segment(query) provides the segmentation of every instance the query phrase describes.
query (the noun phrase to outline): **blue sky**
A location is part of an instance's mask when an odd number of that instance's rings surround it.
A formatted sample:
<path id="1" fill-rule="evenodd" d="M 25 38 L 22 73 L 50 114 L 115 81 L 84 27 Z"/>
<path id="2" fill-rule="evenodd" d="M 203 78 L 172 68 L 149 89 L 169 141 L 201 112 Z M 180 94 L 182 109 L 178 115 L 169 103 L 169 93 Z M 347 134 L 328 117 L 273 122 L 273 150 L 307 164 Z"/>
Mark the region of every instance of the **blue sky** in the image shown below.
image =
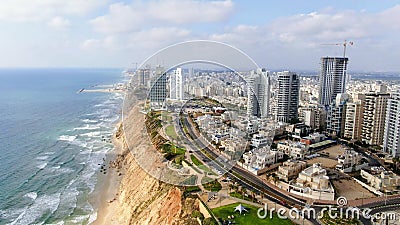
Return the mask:
<path id="1" fill-rule="evenodd" d="M 0 4 L 0 67 L 120 67 L 125 68 L 140 62 L 159 49 L 178 42 L 196 39 L 203 39 L 221 41 L 235 46 L 249 54 L 259 65 L 269 69 L 310 70 L 318 70 L 320 56 L 342 55 L 341 46 L 320 45 L 326 43 L 341 43 L 346 39 L 354 42 L 353 46 L 349 47 L 347 55 L 350 59 L 349 69 L 355 71 L 400 71 L 400 22 L 400 1 L 381 0 L 377 1 L 346 0 L 334 1 L 323 0 L 237 1 L 232 0 L 210 1 L 177 0 L 165 1 L 151 0 L 147 1 L 89 0 L 59 0 L 2 0 Z"/>

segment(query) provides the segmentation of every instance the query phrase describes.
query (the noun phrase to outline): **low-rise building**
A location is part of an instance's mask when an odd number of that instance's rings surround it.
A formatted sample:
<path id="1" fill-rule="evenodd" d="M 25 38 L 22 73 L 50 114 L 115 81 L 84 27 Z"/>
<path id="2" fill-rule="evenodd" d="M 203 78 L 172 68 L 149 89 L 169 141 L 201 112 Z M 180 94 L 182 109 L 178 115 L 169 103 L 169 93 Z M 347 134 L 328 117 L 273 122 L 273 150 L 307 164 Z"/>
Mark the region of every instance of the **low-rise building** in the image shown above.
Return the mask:
<path id="1" fill-rule="evenodd" d="M 301 138 L 300 142 L 305 144 L 308 145 L 316 143 L 318 143 L 325 140 L 326 138 L 327 137 L 323 134 L 317 132 L 315 133 L 309 134 L 308 136 Z"/>
<path id="2" fill-rule="evenodd" d="M 289 160 L 285 162 L 284 161 L 283 165 L 279 166 L 278 170 L 277 175 L 279 179 L 287 182 L 292 179 L 296 178 L 301 171 L 306 168 L 306 162 L 302 161 Z"/>
<path id="3" fill-rule="evenodd" d="M 338 156 L 337 161 L 338 159 L 338 163 L 335 168 L 342 172 L 346 172 L 345 173 L 357 171 L 368 166 L 368 162 L 365 160 L 363 160 L 363 158 L 361 154 L 356 152 L 353 150 L 345 150 L 343 154 Z"/>
<path id="4" fill-rule="evenodd" d="M 300 142 L 286 141 L 282 141 L 277 144 L 277 148 L 279 152 L 280 151 L 289 156 L 293 159 L 304 159 L 308 153 L 308 149 L 305 145 Z"/>
<path id="5" fill-rule="evenodd" d="M 244 150 L 246 146 L 246 142 L 244 139 L 238 138 L 228 138 L 222 141 L 221 142 L 221 146 L 225 147 L 225 151 L 236 152 Z"/>
<path id="6" fill-rule="evenodd" d="M 386 171 L 383 167 L 372 167 L 369 169 L 362 169 L 361 172 L 361 177 L 367 180 L 367 181 L 369 185 L 377 190 L 384 192 L 398 192 L 400 185 L 400 176 L 397 175 L 390 171 Z"/>
<path id="7" fill-rule="evenodd" d="M 268 138 L 267 137 L 260 134 L 255 134 L 251 140 L 251 145 L 256 148 L 260 148 L 272 143 L 272 140 L 268 140 L 270 139 Z"/>
<path id="8" fill-rule="evenodd" d="M 298 123 L 296 124 L 288 125 L 286 128 L 286 130 L 292 137 L 300 139 L 302 137 L 307 136 L 310 132 L 311 128 L 303 123 Z"/>
<path id="9" fill-rule="evenodd" d="M 276 163 L 280 160 L 283 159 L 283 153 L 279 152 L 280 151 L 271 150 L 267 147 L 265 148 L 264 148 L 252 150 L 243 154 L 244 164 L 243 162 L 243 167 L 252 172 L 256 173 L 256 172 Z"/>
<path id="10" fill-rule="evenodd" d="M 315 199 L 326 200 L 334 200 L 335 195 L 334 194 L 334 188 L 330 183 L 329 178 L 325 169 L 318 163 L 316 163 L 300 172 L 298 178 L 293 182 L 289 185 L 289 189 L 288 191 L 301 196 Z"/>

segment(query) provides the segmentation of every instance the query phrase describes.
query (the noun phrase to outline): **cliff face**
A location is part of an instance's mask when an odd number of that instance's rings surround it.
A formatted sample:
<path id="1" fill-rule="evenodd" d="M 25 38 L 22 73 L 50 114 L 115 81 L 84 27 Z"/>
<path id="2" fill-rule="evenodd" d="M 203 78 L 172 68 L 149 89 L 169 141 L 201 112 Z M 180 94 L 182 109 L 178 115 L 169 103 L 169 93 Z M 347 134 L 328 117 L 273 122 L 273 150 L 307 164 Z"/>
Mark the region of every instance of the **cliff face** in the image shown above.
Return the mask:
<path id="1" fill-rule="evenodd" d="M 184 224 L 199 224 L 195 218 L 191 218 L 191 214 L 193 210 L 199 210 L 199 204 L 198 200 L 191 198 L 183 198 L 181 190 L 177 187 L 160 181 L 151 176 L 147 173 L 139 166 L 125 144 L 123 147 L 125 151 L 117 157 L 114 163 L 117 168 L 123 170 L 123 177 L 119 189 L 117 203 L 117 213 L 113 216 L 112 223 L 124 225 L 125 224 L 152 224 L 156 225 L 165 224 L 177 225 Z M 134 107 L 134 117 L 129 118 L 135 128 L 125 134 L 134 139 L 136 143 L 144 142 L 149 140 L 143 138 L 144 122 L 144 116 L 138 112 L 138 107 Z M 121 126 L 116 133 L 116 138 L 125 143 L 125 138 Z M 139 143 L 135 148 L 142 148 Z"/>
<path id="2" fill-rule="evenodd" d="M 191 214 L 193 210 L 199 210 L 199 204 L 198 200 L 191 198 L 182 198 L 182 191 L 177 187 L 161 182 L 147 174 L 135 161 L 130 153 L 126 152 L 123 157 L 119 157 L 119 161 L 123 159 L 123 163 L 126 167 L 123 178 L 120 185 L 118 199 L 118 211 L 113 220 L 114 224 L 152 224 L 156 225 L 165 224 L 177 225 L 184 224 L 199 224 L 195 218 L 191 218 Z"/>

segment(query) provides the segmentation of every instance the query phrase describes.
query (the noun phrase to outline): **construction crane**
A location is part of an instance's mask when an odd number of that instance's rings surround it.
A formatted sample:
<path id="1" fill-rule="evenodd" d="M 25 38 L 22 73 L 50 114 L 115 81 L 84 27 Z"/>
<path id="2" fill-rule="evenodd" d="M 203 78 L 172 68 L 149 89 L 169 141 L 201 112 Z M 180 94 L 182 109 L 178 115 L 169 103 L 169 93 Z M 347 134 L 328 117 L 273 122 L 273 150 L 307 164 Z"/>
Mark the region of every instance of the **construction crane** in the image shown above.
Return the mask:
<path id="1" fill-rule="evenodd" d="M 354 43 L 354 42 L 345 40 L 343 43 L 339 43 L 327 44 L 320 44 L 323 45 L 337 45 L 335 46 L 343 45 L 343 57 L 344 59 L 346 55 L 346 51 L 347 45 L 351 45 L 351 47 Z"/>

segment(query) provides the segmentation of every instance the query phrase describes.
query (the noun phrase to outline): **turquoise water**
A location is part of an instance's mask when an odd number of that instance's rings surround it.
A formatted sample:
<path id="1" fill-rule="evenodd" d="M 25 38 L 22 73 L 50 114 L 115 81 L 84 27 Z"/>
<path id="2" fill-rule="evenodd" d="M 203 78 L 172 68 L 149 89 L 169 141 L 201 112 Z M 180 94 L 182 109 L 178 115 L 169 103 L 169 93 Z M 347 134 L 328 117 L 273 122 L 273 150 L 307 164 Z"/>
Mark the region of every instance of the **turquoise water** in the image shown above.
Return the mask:
<path id="1" fill-rule="evenodd" d="M 111 137 L 114 130 L 114 125 L 119 119 L 123 95 L 114 93 L 76 93 L 80 89 L 98 85 L 120 83 L 126 79 L 119 69 L 0 69 L 0 224 L 85 224 L 94 219 L 96 214 L 92 206 L 89 202 L 89 195 L 93 190 L 95 186 L 99 169 L 106 152 L 113 148 L 112 144 L 102 139 Z"/>

